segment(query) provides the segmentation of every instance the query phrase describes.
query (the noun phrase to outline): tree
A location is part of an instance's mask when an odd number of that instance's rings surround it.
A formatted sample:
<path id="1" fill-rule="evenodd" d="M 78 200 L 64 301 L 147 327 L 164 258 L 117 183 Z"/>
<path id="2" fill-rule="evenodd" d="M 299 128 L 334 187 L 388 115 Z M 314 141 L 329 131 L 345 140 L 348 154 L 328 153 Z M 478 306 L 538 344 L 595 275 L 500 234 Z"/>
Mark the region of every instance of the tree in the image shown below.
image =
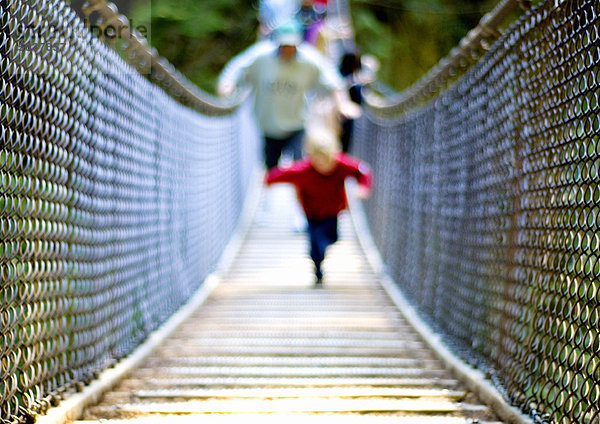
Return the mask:
<path id="1" fill-rule="evenodd" d="M 349 0 L 357 42 L 363 52 L 375 55 L 381 62 L 380 79 L 398 91 L 406 88 L 419 79 L 453 48 L 479 21 L 484 14 L 488 12 L 497 4 L 498 0 Z M 258 26 L 258 0 L 136 0 L 129 17 L 139 23 L 147 24 L 150 29 L 150 44 L 197 85 L 207 91 L 214 92 L 216 78 L 226 63 L 234 56 L 256 41 Z"/>
<path id="2" fill-rule="evenodd" d="M 397 90 L 403 90 L 413 84 L 450 52 L 469 31 L 476 26 L 483 15 L 491 10 L 497 4 L 496 0 L 350 0 L 351 11 L 357 44 L 366 52 L 373 54 L 381 61 L 380 79 Z"/>
<path id="3" fill-rule="evenodd" d="M 252 0 L 137 0 L 132 7 L 131 19 L 148 24 L 150 31 L 149 43 L 163 56 L 200 88 L 214 93 L 216 78 L 226 63 L 234 56 L 256 41 L 258 27 L 257 8 Z"/>

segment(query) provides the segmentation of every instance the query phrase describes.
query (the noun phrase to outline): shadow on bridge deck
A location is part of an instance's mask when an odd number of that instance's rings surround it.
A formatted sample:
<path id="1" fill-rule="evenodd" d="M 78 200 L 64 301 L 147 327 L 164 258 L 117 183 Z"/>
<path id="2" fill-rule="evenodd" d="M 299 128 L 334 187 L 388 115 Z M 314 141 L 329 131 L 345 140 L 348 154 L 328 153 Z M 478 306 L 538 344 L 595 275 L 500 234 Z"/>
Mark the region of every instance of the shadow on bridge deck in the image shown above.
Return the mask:
<path id="1" fill-rule="evenodd" d="M 402 317 L 379 284 L 359 245 L 348 213 L 342 214 L 340 222 L 340 241 L 330 248 L 324 267 L 326 277 L 324 289 L 313 289 L 312 265 L 307 255 L 306 233 L 294 231 L 294 193 L 290 187 L 276 186 L 261 193 L 261 206 L 236 257 L 206 301 L 137 368 L 97 405 L 88 408 L 78 423 L 92 422 L 179 423 L 279 422 L 292 421 L 363 423 L 376 422 L 450 424 L 495 421 L 494 416 L 443 367 Z"/>

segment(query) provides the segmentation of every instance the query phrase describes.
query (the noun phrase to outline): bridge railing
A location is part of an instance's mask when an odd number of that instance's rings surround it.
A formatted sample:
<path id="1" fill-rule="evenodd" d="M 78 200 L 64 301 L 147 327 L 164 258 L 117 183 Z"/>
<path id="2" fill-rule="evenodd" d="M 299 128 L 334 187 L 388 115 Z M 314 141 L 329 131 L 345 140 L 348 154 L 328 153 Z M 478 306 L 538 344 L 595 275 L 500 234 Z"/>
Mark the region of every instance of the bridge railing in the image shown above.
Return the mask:
<path id="1" fill-rule="evenodd" d="M 211 116 L 181 105 L 143 77 L 88 31 L 65 2 L 60 0 L 0 0 L 0 274 L 0 422 L 24 422 L 56 401 L 65 392 L 77 387 L 128 353 L 190 297 L 212 270 L 236 225 L 254 163 L 258 163 L 258 143 L 249 105 L 234 106 L 205 105 Z"/>
<path id="2" fill-rule="evenodd" d="M 600 4 L 595 0 L 551 1 L 536 6 L 515 23 L 467 74 L 426 103 L 409 108 L 399 107 L 394 113 L 373 103 L 359 123 L 354 143 L 358 154 L 374 165 L 376 188 L 367 206 L 372 231 L 390 273 L 427 320 L 460 355 L 487 372 L 510 401 L 541 422 L 564 423 L 599 423 L 600 415 Z"/>

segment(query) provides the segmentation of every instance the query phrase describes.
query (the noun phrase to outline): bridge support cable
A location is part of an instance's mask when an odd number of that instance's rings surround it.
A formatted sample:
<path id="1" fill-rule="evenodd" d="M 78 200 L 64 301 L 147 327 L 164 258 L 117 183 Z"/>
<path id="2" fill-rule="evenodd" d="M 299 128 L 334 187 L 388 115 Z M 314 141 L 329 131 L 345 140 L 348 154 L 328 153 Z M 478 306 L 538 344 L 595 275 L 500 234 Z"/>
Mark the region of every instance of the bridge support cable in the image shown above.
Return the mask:
<path id="1" fill-rule="evenodd" d="M 121 47 L 129 64 L 136 68 L 142 74 L 150 75 L 152 81 L 166 91 L 171 97 L 188 106 L 206 115 L 214 116 L 231 114 L 245 99 L 248 93 L 246 91 L 242 91 L 229 98 L 216 97 L 203 91 L 192 83 L 165 59 L 159 56 L 157 51 L 150 46 L 145 38 L 134 29 L 130 28 L 129 21 L 124 15 L 120 14 L 115 4 L 104 0 L 87 0 L 82 9 L 88 20 L 93 15 L 98 14 L 98 19 L 95 23 L 106 33 L 119 34 L 119 38 L 125 41 Z"/>
<path id="2" fill-rule="evenodd" d="M 600 418 L 600 386 L 598 379 L 600 334 L 598 330 L 600 261 L 598 222 L 600 215 L 597 163 L 600 159 L 598 102 L 600 4 L 596 1 L 584 0 L 576 2 L 546 1 L 530 9 L 489 47 L 483 56 L 451 84 L 437 83 L 430 77 L 399 96 L 379 102 L 368 97 L 366 114 L 358 123 L 354 144 L 360 157 L 373 165 L 377 184 L 366 208 L 373 236 L 389 273 L 413 306 L 453 351 L 483 371 L 510 402 L 539 423 L 596 423 Z"/>
<path id="3" fill-rule="evenodd" d="M 0 423 L 26 423 L 124 357 L 192 296 L 215 267 L 222 251 L 234 232 L 253 170 L 251 164 L 258 163 L 258 133 L 250 117 L 250 105 L 202 104 L 198 96 L 185 107 L 149 81 L 94 36 L 63 0 L 13 0 L 0 2 L 0 188 L 0 364 Z"/>

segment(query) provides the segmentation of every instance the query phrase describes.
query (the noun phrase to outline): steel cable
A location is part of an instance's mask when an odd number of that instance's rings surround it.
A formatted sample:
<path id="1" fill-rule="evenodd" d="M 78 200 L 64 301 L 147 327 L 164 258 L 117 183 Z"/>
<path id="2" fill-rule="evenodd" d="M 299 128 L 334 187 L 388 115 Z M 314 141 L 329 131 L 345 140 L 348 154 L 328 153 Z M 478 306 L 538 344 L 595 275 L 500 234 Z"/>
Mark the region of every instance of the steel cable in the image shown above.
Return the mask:
<path id="1" fill-rule="evenodd" d="M 1 0 L 0 5 L 0 153 L 0 422 L 23 422 L 44 411 L 65 392 L 81 386 L 100 371 L 126 355 L 188 299 L 214 267 L 237 222 L 252 168 L 258 157 L 257 140 L 248 105 L 207 116 L 184 107 L 147 80 L 89 32 L 65 2 L 58 0 Z"/>
<path id="2" fill-rule="evenodd" d="M 599 116 L 600 45 L 600 5 L 594 0 L 548 1 L 527 12 L 459 81 L 421 106 L 395 114 L 381 114 L 375 106 L 359 121 L 355 139 L 356 153 L 374 165 L 377 186 L 367 206 L 374 238 L 395 280 L 430 323 L 460 355 L 490 374 L 512 403 L 519 406 L 541 423 L 600 423 L 600 187 L 600 120 Z"/>

